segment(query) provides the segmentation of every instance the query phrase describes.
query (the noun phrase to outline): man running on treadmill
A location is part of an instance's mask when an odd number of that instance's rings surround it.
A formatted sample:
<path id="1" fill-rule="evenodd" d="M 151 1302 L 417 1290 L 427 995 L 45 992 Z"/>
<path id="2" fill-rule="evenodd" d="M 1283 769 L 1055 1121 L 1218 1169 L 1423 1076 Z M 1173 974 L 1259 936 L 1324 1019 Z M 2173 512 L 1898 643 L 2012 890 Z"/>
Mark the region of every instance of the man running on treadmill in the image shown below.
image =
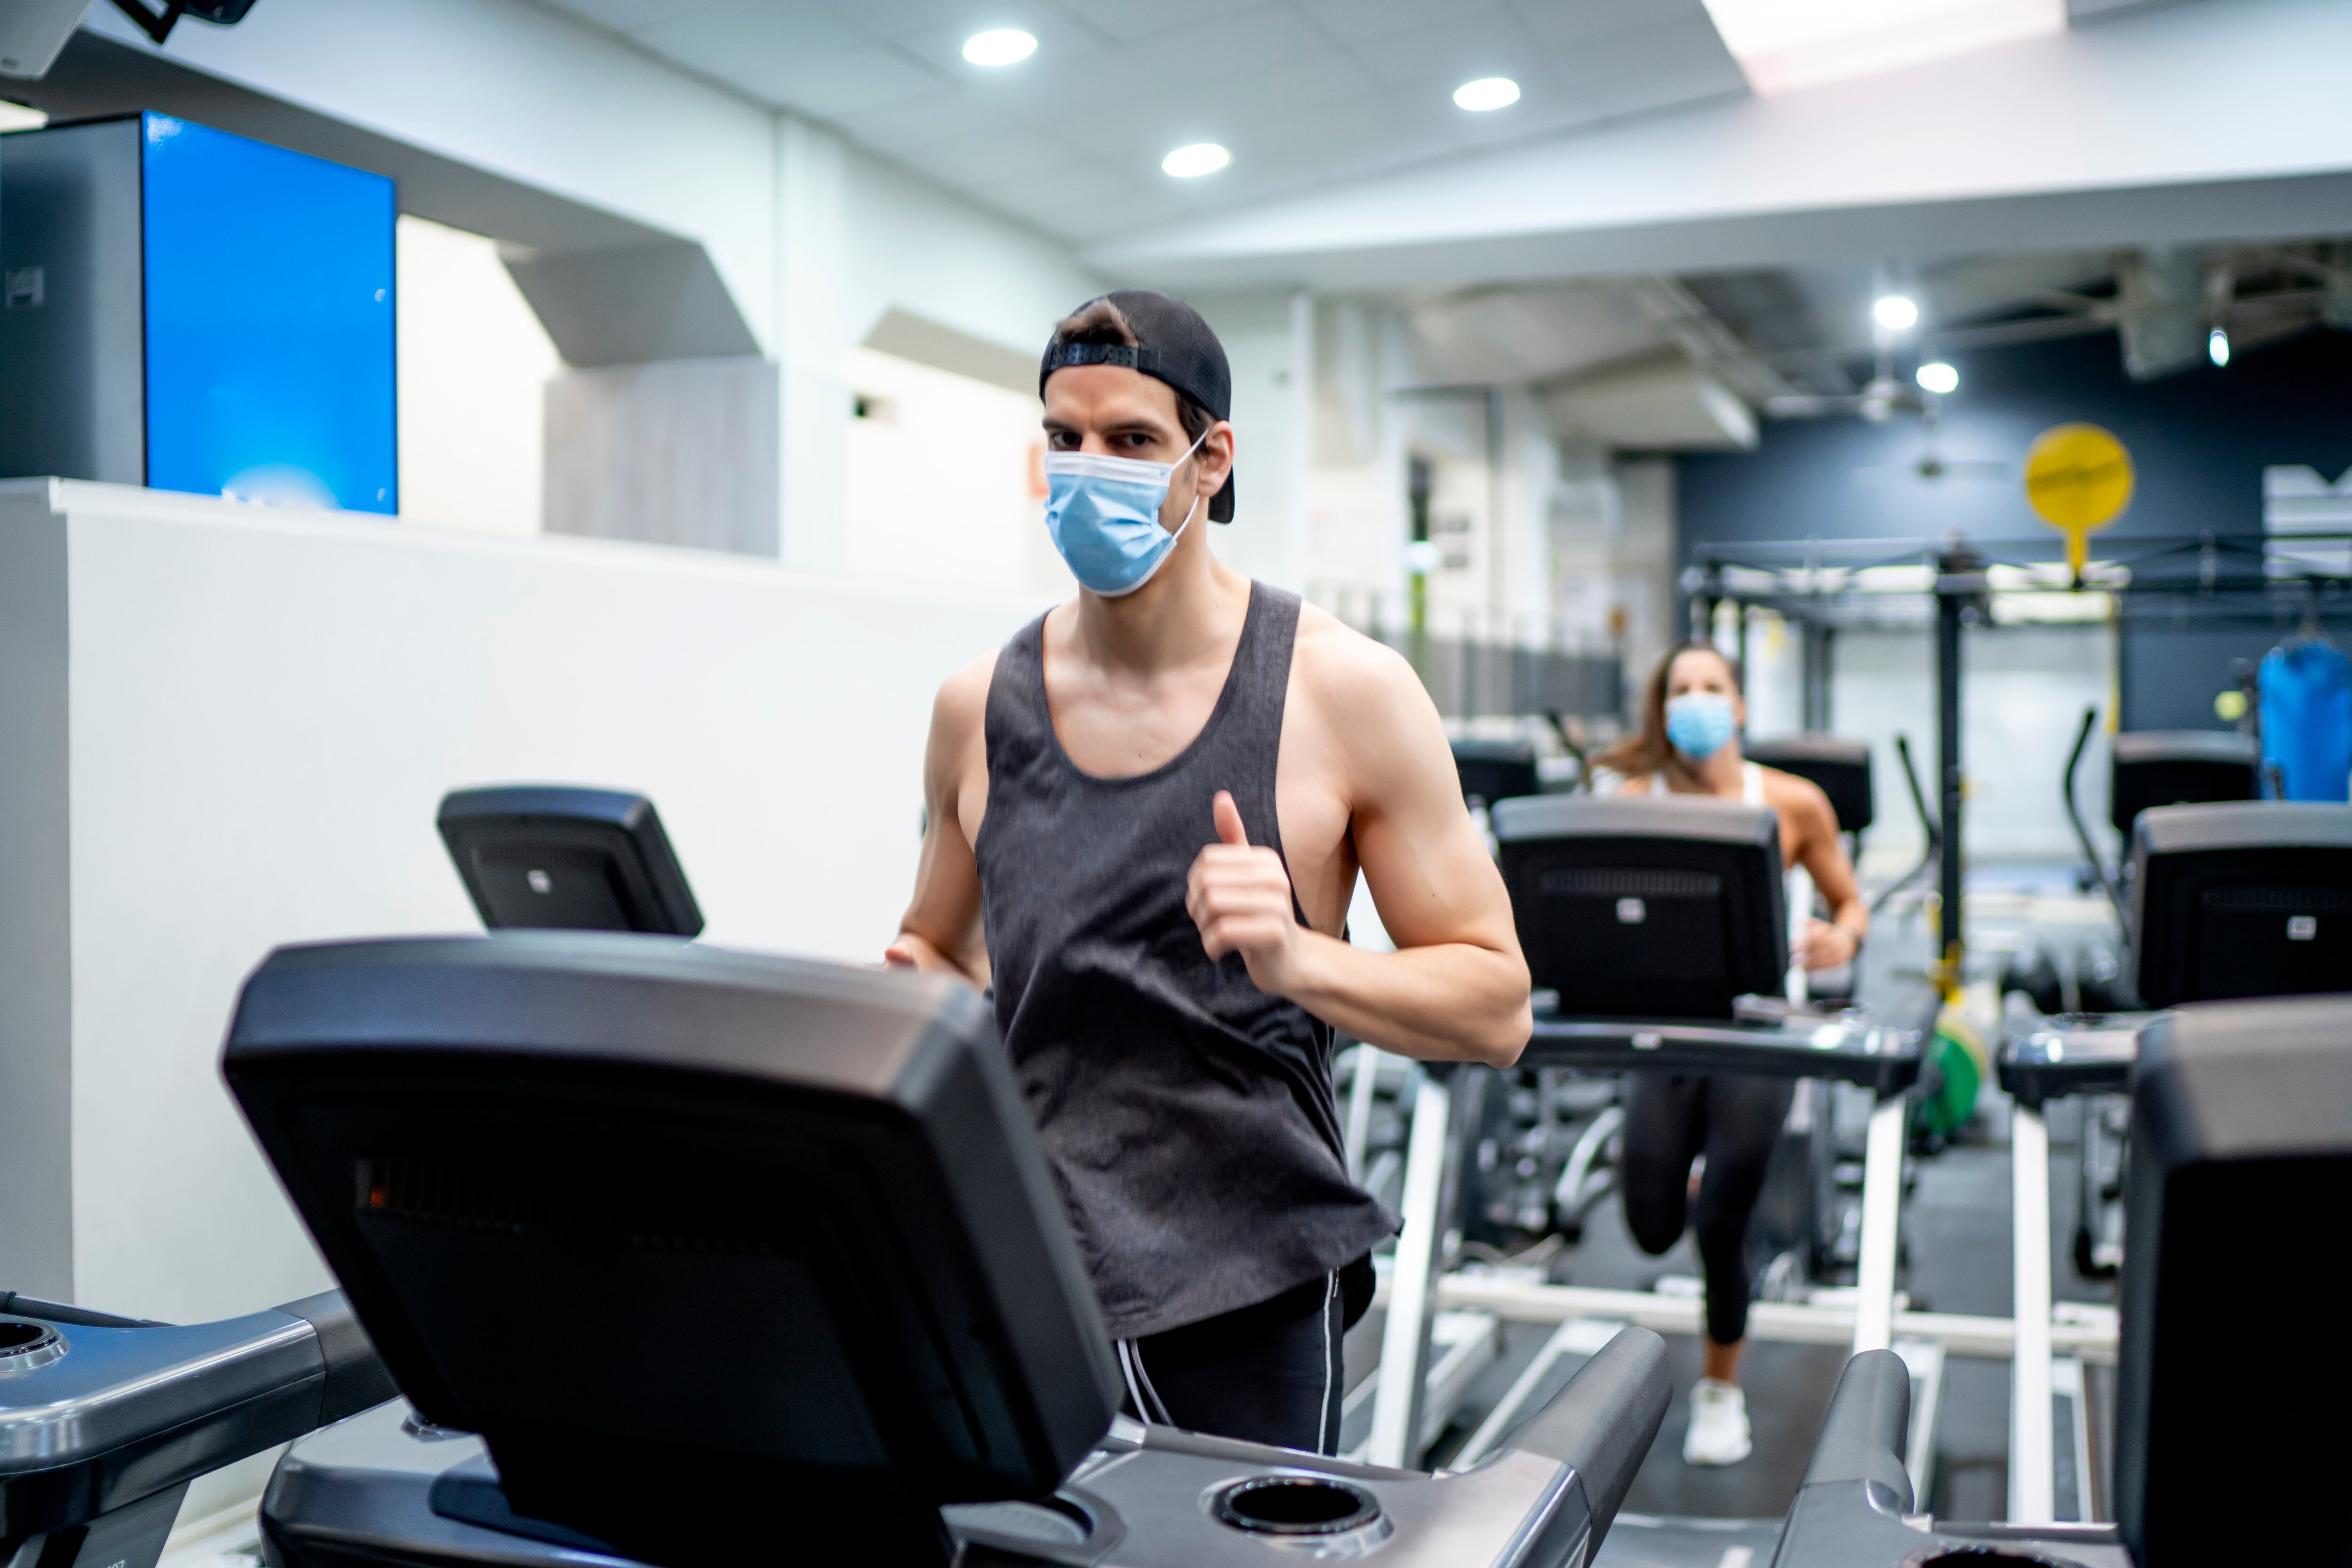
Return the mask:
<path id="1" fill-rule="evenodd" d="M 1056 328 L 1042 363 L 1050 532 L 1082 591 L 944 683 L 933 710 L 924 773 L 929 824 L 913 898 L 887 961 L 993 984 L 996 1017 L 1117 1347 L 1136 1415 L 1181 1426 L 1327 1453 L 1337 1445 L 1343 1328 L 1370 1303 L 1370 1250 L 1398 1221 L 1347 1178 L 1332 1087 L 1332 1029 L 1415 1058 L 1510 1064 L 1530 1034 L 1529 984 L 1503 882 L 1465 809 L 1438 712 L 1402 658 L 1290 595 L 1240 576 L 1215 559 L 1198 519 L 1232 520 L 1234 446 L 1227 357 L 1204 320 L 1177 300 L 1122 289 L 1088 303 Z M 1397 952 L 1349 946 L 1343 923 L 1360 868 Z"/>

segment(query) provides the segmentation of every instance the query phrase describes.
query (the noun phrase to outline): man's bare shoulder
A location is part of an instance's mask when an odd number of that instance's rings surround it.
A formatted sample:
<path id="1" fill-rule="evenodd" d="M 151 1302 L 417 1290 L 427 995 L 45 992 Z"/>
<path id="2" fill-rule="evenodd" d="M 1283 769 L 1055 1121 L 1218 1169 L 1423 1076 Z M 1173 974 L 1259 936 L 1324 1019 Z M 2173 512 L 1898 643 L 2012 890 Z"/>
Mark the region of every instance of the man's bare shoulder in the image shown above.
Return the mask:
<path id="1" fill-rule="evenodd" d="M 1357 631 L 1315 605 L 1302 604 L 1294 645 L 1294 674 L 1304 694 L 1319 706 L 1341 713 L 1363 710 L 1364 704 L 1420 703 L 1426 700 L 1425 692 L 1408 661 L 1397 651 Z"/>
<path id="2" fill-rule="evenodd" d="M 941 737 L 977 734 L 983 721 L 987 697 L 998 656 L 993 649 L 960 668 L 943 681 L 935 697 L 932 717 L 933 734 Z"/>

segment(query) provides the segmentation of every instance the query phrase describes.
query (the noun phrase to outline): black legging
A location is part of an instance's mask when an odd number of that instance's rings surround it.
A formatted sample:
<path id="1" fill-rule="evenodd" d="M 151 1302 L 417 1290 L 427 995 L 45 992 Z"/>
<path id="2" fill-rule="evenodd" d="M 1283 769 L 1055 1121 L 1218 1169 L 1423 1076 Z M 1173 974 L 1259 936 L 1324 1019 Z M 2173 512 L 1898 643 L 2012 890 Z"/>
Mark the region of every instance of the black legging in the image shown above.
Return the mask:
<path id="1" fill-rule="evenodd" d="M 1750 1289 L 1746 1257 L 1747 1230 L 1764 1180 L 1769 1157 L 1792 1100 L 1794 1080 L 1738 1076 L 1683 1076 L 1657 1070 L 1627 1073 L 1620 1185 L 1629 1230 L 1643 1250 L 1654 1256 L 1670 1249 L 1685 1230 L 1690 1170 L 1694 1158 L 1704 1152 L 1706 1161 L 1691 1221 L 1704 1272 L 1707 1337 L 1721 1345 L 1744 1339 Z"/>

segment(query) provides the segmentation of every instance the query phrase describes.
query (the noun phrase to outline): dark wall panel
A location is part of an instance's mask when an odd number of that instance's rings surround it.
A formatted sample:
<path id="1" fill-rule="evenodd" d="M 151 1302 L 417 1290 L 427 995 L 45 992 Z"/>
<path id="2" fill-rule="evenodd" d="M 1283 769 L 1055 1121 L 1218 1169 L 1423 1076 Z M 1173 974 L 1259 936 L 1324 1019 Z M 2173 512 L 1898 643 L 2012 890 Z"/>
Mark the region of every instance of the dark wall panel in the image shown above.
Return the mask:
<path id="1" fill-rule="evenodd" d="M 2114 430 L 2133 455 L 2138 484 L 2126 513 L 2094 541 L 2095 554 L 2126 557 L 2134 536 L 2260 535 L 2263 468 L 2309 464 L 2332 479 L 2352 466 L 2352 332 L 2320 331 L 2240 353 L 2228 368 L 2200 367 L 2151 384 L 2133 384 L 2123 374 L 2116 340 L 2103 334 L 1952 356 L 1962 375 L 1959 392 L 1946 400 L 1935 448 L 1948 461 L 2000 463 L 2001 474 L 1957 473 L 1928 482 L 1898 470 L 1923 452 L 1927 438 L 1916 417 L 1874 426 L 1853 416 L 1766 422 L 1756 451 L 1677 459 L 1679 537 L 1685 562 L 1701 547 L 1761 541 L 1874 539 L 1932 542 L 1957 529 L 1978 541 L 2029 541 L 2016 556 L 2055 559 L 2062 543 L 2027 507 L 2018 470 L 2030 440 L 2053 424 L 2082 419 Z M 2242 599 L 2233 607 L 2208 600 L 2131 626 L 2122 643 L 2125 728 L 2219 727 L 2211 700 L 2227 684 L 2231 658 L 2260 657 L 2300 616 Z M 2352 607 L 2321 606 L 2330 626 L 2352 626 Z M 2178 566 L 2193 575 L 2193 556 Z"/>

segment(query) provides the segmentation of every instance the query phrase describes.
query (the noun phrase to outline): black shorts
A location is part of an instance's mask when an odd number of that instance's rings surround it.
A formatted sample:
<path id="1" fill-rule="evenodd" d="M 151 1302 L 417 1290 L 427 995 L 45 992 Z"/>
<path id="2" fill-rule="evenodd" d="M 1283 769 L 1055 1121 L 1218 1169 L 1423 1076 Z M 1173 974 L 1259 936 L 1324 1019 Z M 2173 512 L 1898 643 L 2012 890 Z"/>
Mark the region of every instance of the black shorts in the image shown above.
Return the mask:
<path id="1" fill-rule="evenodd" d="M 1192 1430 L 1326 1455 L 1336 1453 L 1344 1389 L 1341 1346 L 1345 1331 L 1370 1303 L 1372 1275 L 1369 1258 L 1262 1302 L 1164 1332 L 1117 1343 L 1130 1413 L 1142 1419 Z"/>

